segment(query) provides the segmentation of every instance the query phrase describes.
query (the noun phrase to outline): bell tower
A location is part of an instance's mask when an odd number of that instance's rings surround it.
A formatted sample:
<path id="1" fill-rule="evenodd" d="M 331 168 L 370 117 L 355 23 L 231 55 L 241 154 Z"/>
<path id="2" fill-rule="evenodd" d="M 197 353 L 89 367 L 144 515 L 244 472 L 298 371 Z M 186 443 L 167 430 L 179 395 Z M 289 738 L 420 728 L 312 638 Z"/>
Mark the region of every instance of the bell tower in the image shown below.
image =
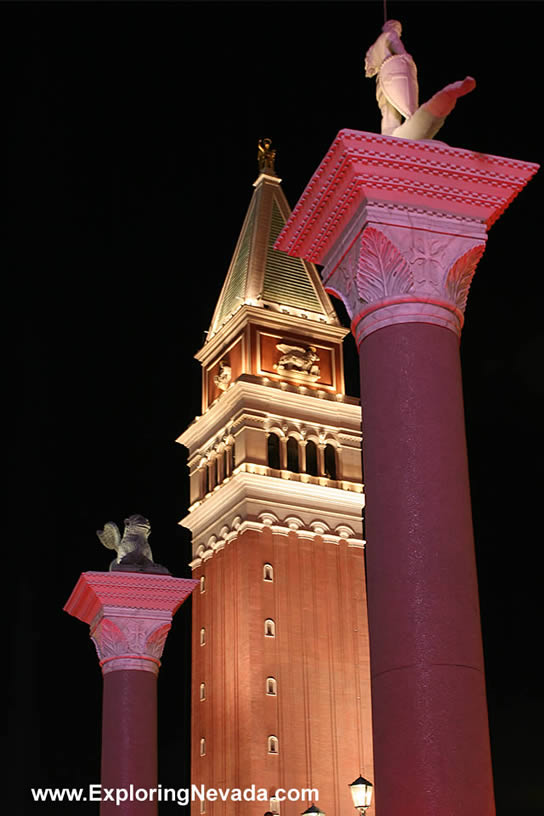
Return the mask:
<path id="1" fill-rule="evenodd" d="M 370 679 L 362 523 L 361 416 L 359 400 L 345 395 L 342 342 L 345 335 L 313 264 L 274 250 L 274 244 L 291 212 L 274 167 L 275 152 L 269 140 L 259 142 L 259 175 L 203 348 L 195 355 L 202 366 L 202 413 L 177 440 L 189 449 L 190 508 L 181 523 L 193 532 L 193 577 L 201 581 L 193 596 L 192 685 L 192 783 L 210 789 L 266 789 L 266 801 L 196 801 L 191 816 L 278 813 L 282 816 L 299 816 L 312 802 L 275 799 L 274 791 L 313 788 L 319 791 L 318 807 L 330 816 L 352 816 L 353 806 L 348 786 L 358 775 L 373 779 L 370 707 Z"/>

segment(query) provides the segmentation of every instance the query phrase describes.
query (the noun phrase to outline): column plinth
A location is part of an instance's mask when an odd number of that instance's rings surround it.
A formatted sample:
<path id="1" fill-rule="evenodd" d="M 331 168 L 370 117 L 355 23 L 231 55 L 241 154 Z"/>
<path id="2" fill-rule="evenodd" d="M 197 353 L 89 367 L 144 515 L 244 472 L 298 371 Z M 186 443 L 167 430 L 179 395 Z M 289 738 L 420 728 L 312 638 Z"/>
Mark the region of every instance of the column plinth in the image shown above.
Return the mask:
<path id="1" fill-rule="evenodd" d="M 156 682 L 165 641 L 171 626 L 172 617 L 197 584 L 195 580 L 181 579 L 159 574 L 115 572 L 87 572 L 82 574 L 64 608 L 68 613 L 90 625 L 90 635 L 95 645 L 104 679 L 103 704 L 101 781 L 103 798 L 106 790 L 114 790 L 117 801 L 101 801 L 100 816 L 133 816 L 156 816 L 158 804 L 149 792 L 157 788 L 157 697 Z"/>
<path id="2" fill-rule="evenodd" d="M 366 509 L 367 566 L 376 804 L 379 816 L 432 816 L 461 812 L 467 816 L 491 816 L 495 812 L 489 740 L 458 345 L 470 283 L 485 249 L 487 231 L 536 171 L 538 165 L 452 148 L 437 142 L 419 142 L 354 131 L 341 131 L 311 180 L 279 238 L 275 248 L 323 265 L 325 289 L 343 300 L 350 315 L 360 357 Z"/>

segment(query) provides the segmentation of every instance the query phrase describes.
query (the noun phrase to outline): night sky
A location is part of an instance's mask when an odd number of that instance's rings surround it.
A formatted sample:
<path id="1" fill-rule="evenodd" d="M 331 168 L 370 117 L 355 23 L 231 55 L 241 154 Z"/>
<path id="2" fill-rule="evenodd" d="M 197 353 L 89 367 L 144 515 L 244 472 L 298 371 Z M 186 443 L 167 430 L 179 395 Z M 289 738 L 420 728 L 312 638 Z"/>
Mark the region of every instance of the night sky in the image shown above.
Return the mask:
<path id="1" fill-rule="evenodd" d="M 14 593 L 3 624 L 10 637 L 9 747 L 15 764 L 11 814 L 99 812 L 96 805 L 30 805 L 29 786 L 78 786 L 99 781 L 101 676 L 87 627 L 61 610 L 82 570 L 107 570 L 111 555 L 99 542 L 94 530 L 137 511 L 151 518 L 154 558 L 179 576 L 189 576 L 190 536 L 177 525 L 188 504 L 187 452 L 173 441 L 200 411 L 200 366 L 192 357 L 202 345 L 253 189 L 258 138 L 270 137 L 277 149 L 276 168 L 293 207 L 340 128 L 379 131 L 374 81 L 364 79 L 363 57 L 383 23 L 383 2 L 37 3 L 1 3 L 4 115 L 8 261 L 4 271 L 7 369 L 15 375 L 4 394 L 10 417 L 3 427 L 14 460 L 8 462 L 10 532 L 4 554 L 4 581 Z M 535 816 L 544 809 L 540 748 L 542 724 L 541 613 L 541 458 L 536 450 L 542 428 L 542 260 L 539 246 L 543 193 L 541 172 L 493 227 L 470 292 L 461 349 L 498 816 Z M 461 101 L 437 138 L 453 146 L 536 162 L 542 160 L 542 126 L 537 94 L 542 48 L 543 4 L 518 2 L 390 2 L 388 16 L 403 21 L 403 41 L 418 65 L 421 102 L 449 82 L 471 74 L 477 79 L 477 90 Z M 160 681 L 160 783 L 180 787 L 188 784 L 189 603 L 180 610 L 166 646 Z M 346 356 L 348 392 L 357 395 L 358 377 L 353 342 L 348 338 Z M 181 812 L 174 804 L 160 813 Z"/>

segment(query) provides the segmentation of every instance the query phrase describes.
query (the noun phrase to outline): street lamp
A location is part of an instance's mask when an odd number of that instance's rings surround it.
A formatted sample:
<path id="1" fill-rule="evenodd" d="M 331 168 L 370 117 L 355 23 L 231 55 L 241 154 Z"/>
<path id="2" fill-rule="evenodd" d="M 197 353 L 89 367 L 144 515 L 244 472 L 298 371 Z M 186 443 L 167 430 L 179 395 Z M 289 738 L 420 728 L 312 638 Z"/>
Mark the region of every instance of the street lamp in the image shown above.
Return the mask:
<path id="1" fill-rule="evenodd" d="M 373 788 L 372 783 L 360 776 L 354 782 L 349 785 L 355 808 L 364 816 L 368 807 L 370 806 L 372 798 L 372 792 Z"/>
<path id="2" fill-rule="evenodd" d="M 300 816 L 326 816 L 326 814 L 313 804 Z"/>

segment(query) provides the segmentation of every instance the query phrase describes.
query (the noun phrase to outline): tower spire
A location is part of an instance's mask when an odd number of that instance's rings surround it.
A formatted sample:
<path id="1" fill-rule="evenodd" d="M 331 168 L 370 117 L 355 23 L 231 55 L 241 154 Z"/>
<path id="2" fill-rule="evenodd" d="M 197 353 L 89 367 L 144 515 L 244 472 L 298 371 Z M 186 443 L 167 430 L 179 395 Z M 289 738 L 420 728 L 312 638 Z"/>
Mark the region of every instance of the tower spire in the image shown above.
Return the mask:
<path id="1" fill-rule="evenodd" d="M 251 307 L 301 317 L 312 322 L 323 322 L 336 326 L 340 325 L 329 298 L 324 289 L 318 273 L 314 266 L 274 250 L 274 244 L 292 211 L 281 188 L 281 180 L 276 173 L 274 164 L 276 151 L 270 139 L 264 138 L 258 141 L 258 155 L 259 175 L 253 185 L 254 191 L 212 320 L 207 336 L 206 344 L 210 343 L 243 307 Z"/>

